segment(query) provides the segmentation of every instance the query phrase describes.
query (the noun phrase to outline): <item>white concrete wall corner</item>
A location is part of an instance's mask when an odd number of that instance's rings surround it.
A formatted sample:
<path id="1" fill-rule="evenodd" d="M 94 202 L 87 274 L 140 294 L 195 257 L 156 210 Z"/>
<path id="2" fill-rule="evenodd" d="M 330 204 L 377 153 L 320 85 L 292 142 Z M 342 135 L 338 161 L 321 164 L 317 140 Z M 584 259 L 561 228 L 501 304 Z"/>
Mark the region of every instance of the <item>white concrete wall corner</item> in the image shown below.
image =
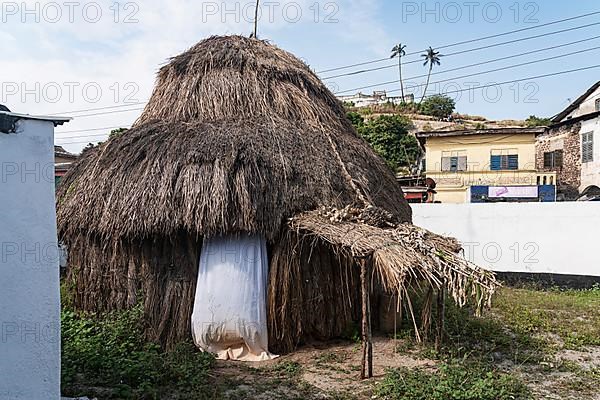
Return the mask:
<path id="1" fill-rule="evenodd" d="M 60 302 L 54 183 L 54 127 L 52 122 L 36 120 L 20 120 L 17 124 L 17 133 L 0 134 L 0 263 L 0 400 L 60 399 Z"/>
<path id="2" fill-rule="evenodd" d="M 597 251 L 599 244 L 598 233 L 600 229 L 600 202 L 566 202 L 562 203 L 506 203 L 484 204 L 412 204 L 414 224 L 436 233 L 456 237 L 465 247 L 465 255 L 470 261 L 498 272 L 547 273 L 570 275 L 600 276 L 600 263 Z"/>

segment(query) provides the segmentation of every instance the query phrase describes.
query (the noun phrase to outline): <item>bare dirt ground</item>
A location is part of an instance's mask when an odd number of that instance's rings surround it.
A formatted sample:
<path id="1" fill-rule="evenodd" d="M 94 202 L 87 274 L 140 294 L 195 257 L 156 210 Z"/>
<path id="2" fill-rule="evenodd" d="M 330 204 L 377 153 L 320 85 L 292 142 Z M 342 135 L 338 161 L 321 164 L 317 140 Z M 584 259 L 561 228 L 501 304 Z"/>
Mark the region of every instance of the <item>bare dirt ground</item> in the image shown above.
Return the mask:
<path id="1" fill-rule="evenodd" d="M 385 376 L 386 370 L 400 366 L 411 368 L 435 368 L 435 361 L 421 358 L 399 351 L 404 341 L 381 336 L 373 337 L 373 380 L 360 380 L 360 373 L 362 353 L 360 344 L 346 341 L 341 341 L 326 343 L 315 343 L 301 348 L 292 354 L 283 356 L 271 361 L 256 363 L 239 363 L 227 361 L 218 361 L 215 373 L 232 379 L 250 383 L 241 389 L 247 395 L 253 394 L 259 398 L 298 398 L 302 394 L 312 396 L 309 398 L 336 399 L 371 399 L 374 384 Z M 283 391 L 278 378 L 294 378 L 299 389 L 292 386 Z M 227 394 L 235 399 L 240 391 L 239 386 Z M 268 391 L 259 394 L 252 390 L 252 385 Z"/>
<path id="2" fill-rule="evenodd" d="M 375 399 L 377 385 L 384 380 L 386 373 L 395 368 L 417 369 L 435 372 L 442 361 L 451 357 L 460 364 L 464 360 L 475 360 L 523 382 L 530 389 L 530 394 L 522 399 L 549 400 L 600 400 L 600 291 L 579 292 L 575 291 L 543 291 L 507 288 L 502 290 L 495 302 L 494 308 L 481 319 L 471 319 L 462 314 L 450 317 L 446 355 L 435 354 L 430 346 L 417 345 L 410 339 L 395 339 L 381 335 L 374 338 L 374 379 L 360 380 L 361 352 L 360 343 L 345 341 L 318 343 L 302 347 L 293 353 L 268 362 L 251 364 L 218 362 L 214 374 L 226 377 L 231 388 L 225 391 L 225 399 Z M 404 400 L 412 397 L 390 397 Z"/>
<path id="3" fill-rule="evenodd" d="M 303 347 L 296 353 L 263 363 L 242 363 L 218 361 L 214 374 L 232 379 L 230 390 L 225 391 L 224 398 L 231 399 L 372 399 L 375 386 L 384 378 L 387 369 L 402 367 L 435 370 L 437 362 L 423 357 L 417 352 L 405 353 L 394 349 L 403 347 L 403 341 L 384 337 L 375 337 L 374 342 L 374 378 L 369 380 L 360 380 L 361 350 L 359 344 L 346 342 L 319 344 Z M 553 360 L 534 365 L 516 365 L 510 362 L 504 362 L 500 367 L 507 372 L 520 377 L 532 391 L 532 398 L 538 400 L 600 400 L 600 383 L 587 374 L 600 367 L 600 347 L 591 347 L 584 350 L 566 350 L 558 352 Z"/>

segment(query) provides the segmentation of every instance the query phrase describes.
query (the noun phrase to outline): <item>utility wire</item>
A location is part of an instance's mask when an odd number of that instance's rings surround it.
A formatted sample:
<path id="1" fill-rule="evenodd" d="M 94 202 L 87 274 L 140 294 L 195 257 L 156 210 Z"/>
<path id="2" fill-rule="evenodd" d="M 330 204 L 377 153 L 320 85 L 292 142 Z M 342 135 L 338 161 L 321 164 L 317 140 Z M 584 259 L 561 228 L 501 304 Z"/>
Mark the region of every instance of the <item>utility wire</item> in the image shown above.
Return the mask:
<path id="1" fill-rule="evenodd" d="M 63 140 L 74 139 L 91 137 L 106 136 L 107 136 L 111 133 L 107 133 L 106 132 L 102 133 L 93 134 L 85 135 L 79 135 L 60 137 L 55 137 L 56 140 Z M 93 131 L 97 129 L 95 129 L 90 129 L 90 131 Z"/>
<path id="2" fill-rule="evenodd" d="M 86 109 L 78 110 L 65 111 L 54 113 L 55 114 L 72 114 L 76 113 L 93 111 L 110 109 L 124 107 L 139 105 L 143 105 L 147 103 L 145 102 L 131 102 L 133 103 L 129 103 L 111 106 L 102 107 Z"/>
<path id="3" fill-rule="evenodd" d="M 103 112 L 89 114 L 79 115 L 75 117 L 77 118 L 81 118 L 95 116 L 113 114 L 118 113 L 122 113 L 126 112 L 143 110 L 143 108 L 133 108 L 135 109 L 119 110 L 115 110 Z"/>
<path id="4" fill-rule="evenodd" d="M 97 131 L 104 130 L 111 130 L 115 129 L 124 128 L 129 129 L 129 127 L 119 126 L 115 126 L 111 127 L 98 128 L 88 129 L 74 130 L 58 132 L 56 134 L 78 133 L 81 132 Z"/>
<path id="5" fill-rule="evenodd" d="M 80 144 L 97 143 L 102 142 L 108 139 L 108 137 L 107 136 L 104 140 L 100 140 L 84 141 L 69 142 L 57 143 L 57 145 L 65 145 Z"/>
<path id="6" fill-rule="evenodd" d="M 564 22 L 575 20 L 594 15 L 600 14 L 600 11 L 597 11 L 563 19 L 542 24 L 510 31 L 505 32 L 498 34 L 467 40 L 460 42 L 433 47 L 437 50 L 461 45 L 485 40 L 504 36 L 512 34 L 557 24 Z M 373 60 L 323 70 L 317 72 L 318 74 L 340 70 L 370 64 L 381 62 L 390 59 L 388 58 L 390 57 Z M 422 51 L 407 53 L 406 56 L 411 55 L 418 54 Z"/>
<path id="7" fill-rule="evenodd" d="M 592 26 L 600 25 L 600 22 L 556 31 L 508 41 L 479 47 L 460 51 L 443 55 L 448 57 L 491 48 L 538 38 L 586 28 Z M 597 14 L 600 14 L 600 12 L 591 13 L 545 24 L 489 36 L 484 38 L 474 39 L 440 47 L 438 49 L 451 47 L 456 45 L 470 43 L 486 39 L 508 35 L 508 34 L 541 27 Z M 145 104 L 147 102 L 135 102 L 131 103 L 104 107 L 59 112 L 54 114 L 74 114 L 84 112 L 106 110 Z M 398 63 L 391 65 L 346 73 L 322 78 L 324 80 L 361 74 L 391 68 L 398 68 Z M 404 65 L 423 62 L 420 58 L 414 60 L 402 63 Z M 393 82 L 385 82 L 379 84 L 363 87 L 358 89 L 380 86 L 386 84 L 395 83 Z M 356 89 L 350 89 L 348 90 L 340 91 L 336 93 L 345 93 Z M 94 116 L 94 114 L 87 115 L 75 116 L 80 117 Z M 582 42 L 588 39 L 580 41 L 572 42 L 571 44 Z M 340 67 L 332 70 L 344 69 L 347 67 Z M 562 46 L 555 46 L 547 49 L 557 48 Z M 377 61 L 389 60 L 389 58 L 385 58 Z M 421 52 L 413 52 L 408 54 L 417 54 Z M 529 52 L 531 53 L 538 52 L 543 50 Z M 132 109 L 136 111 L 142 109 Z M 599 37 L 595 37 L 590 39 L 591 40 Z M 105 114 L 96 114 L 100 116 Z M 328 72 L 330 70 L 320 72 Z M 471 66 L 476 66 L 476 63 Z"/>
<path id="8" fill-rule="evenodd" d="M 450 91 L 447 91 L 443 94 L 449 94 L 458 93 L 471 90 L 487 88 L 497 86 L 502 86 L 508 84 L 515 83 L 532 80 L 539 79 L 567 74 L 577 72 L 600 68 L 600 64 L 596 65 L 563 71 L 534 76 L 530 77 L 512 80 L 497 83 L 493 83 L 475 87 L 477 88 L 467 88 L 454 90 Z M 65 142 L 59 144 L 63 145 L 89 143 L 91 141 L 80 141 L 76 142 Z M 395 92 L 400 91 L 400 89 L 396 89 L 389 92 Z M 425 98 L 431 97 L 436 95 L 426 95 Z M 87 137 L 86 135 L 81 137 Z"/>
<path id="9" fill-rule="evenodd" d="M 525 56 L 542 52 L 552 50 L 577 44 L 597 39 L 600 39 L 600 36 L 596 36 L 580 40 L 559 45 L 552 46 L 540 49 L 532 50 L 525 52 L 521 53 L 498 58 L 477 63 L 470 64 L 462 66 L 441 71 L 432 72 L 430 76 L 442 74 L 459 70 L 473 67 L 483 65 L 514 58 Z M 407 80 L 423 78 L 428 76 L 428 74 L 420 75 L 403 79 L 403 80 Z"/>
<path id="10" fill-rule="evenodd" d="M 586 67 L 552 73 L 530 77 L 496 83 L 493 83 L 472 88 L 468 88 L 449 91 L 444 92 L 444 94 L 449 94 L 458 93 L 470 90 L 487 88 L 489 87 L 500 86 L 508 84 L 515 83 L 537 79 L 561 75 L 593 69 L 600 68 L 600 64 Z M 394 89 L 389 92 L 395 92 L 400 91 L 400 89 Z M 436 95 L 426 95 L 425 99 Z"/>
<path id="11" fill-rule="evenodd" d="M 584 25 L 565 29 L 546 33 L 513 40 L 498 43 L 465 50 L 460 51 L 443 55 L 445 57 L 453 56 L 491 48 L 525 41 L 558 34 L 582 29 L 594 26 L 600 25 L 600 22 Z M 393 68 L 398 68 L 398 63 L 381 67 L 368 69 L 330 76 L 321 79 L 325 80 L 354 75 L 386 69 Z M 423 62 L 423 59 L 417 59 L 402 63 L 403 66 L 406 65 Z"/>
<path id="12" fill-rule="evenodd" d="M 431 85 L 452 81 L 465 78 L 487 74 L 489 73 L 502 71 L 527 65 L 530 65 L 574 55 L 578 55 L 582 53 L 600 49 L 600 45 L 595 47 L 576 51 L 545 58 L 508 66 L 475 73 L 450 78 L 434 82 L 430 82 Z M 334 93 L 336 94 L 351 92 L 358 90 L 382 86 L 392 84 L 399 83 L 399 79 L 396 80 L 360 87 Z M 416 88 L 425 86 L 425 84 L 418 84 L 420 85 L 410 86 Z M 409 78 L 403 79 L 404 82 L 418 77 Z M 505 57 L 503 58 L 513 58 L 518 56 L 517 55 L 513 56 Z M 455 69 L 467 68 L 469 66 L 463 66 Z M 483 62 L 475 65 L 485 64 Z M 523 53 L 527 55 L 531 53 Z M 450 71 L 442 71 L 446 73 Z"/>

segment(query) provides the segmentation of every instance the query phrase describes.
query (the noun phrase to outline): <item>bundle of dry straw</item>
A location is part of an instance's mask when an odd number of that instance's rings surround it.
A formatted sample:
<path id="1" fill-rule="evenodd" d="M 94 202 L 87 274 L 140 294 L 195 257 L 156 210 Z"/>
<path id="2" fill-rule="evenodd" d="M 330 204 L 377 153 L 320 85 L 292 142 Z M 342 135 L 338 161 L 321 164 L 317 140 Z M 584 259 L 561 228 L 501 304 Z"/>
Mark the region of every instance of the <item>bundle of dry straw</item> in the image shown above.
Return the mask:
<path id="1" fill-rule="evenodd" d="M 349 256 L 356 258 L 372 258 L 373 266 L 384 288 L 390 292 L 397 292 L 400 298 L 406 294 L 411 285 L 423 283 L 435 289 L 447 289 L 449 294 L 459 306 L 464 306 L 468 300 L 474 300 L 479 314 L 485 306 L 489 306 L 493 295 L 499 285 L 493 273 L 470 262 L 461 255 L 461 246 L 455 239 L 443 237 L 413 225 L 394 222 L 391 214 L 371 206 L 362 209 L 350 207 L 342 209 L 323 207 L 317 210 L 300 214 L 289 221 L 290 227 L 302 235 L 314 237 L 338 247 Z"/>

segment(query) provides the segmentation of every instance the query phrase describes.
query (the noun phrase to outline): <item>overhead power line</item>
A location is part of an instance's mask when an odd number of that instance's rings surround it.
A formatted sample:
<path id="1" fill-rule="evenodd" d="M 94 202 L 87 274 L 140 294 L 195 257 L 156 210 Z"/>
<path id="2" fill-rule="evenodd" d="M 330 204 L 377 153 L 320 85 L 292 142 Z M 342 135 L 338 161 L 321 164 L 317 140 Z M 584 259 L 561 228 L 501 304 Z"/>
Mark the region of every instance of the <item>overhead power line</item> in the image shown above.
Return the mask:
<path id="1" fill-rule="evenodd" d="M 117 129 L 122 128 L 127 128 L 128 130 L 128 127 L 122 126 L 114 126 L 112 127 L 108 127 L 98 128 L 88 129 L 74 130 L 58 132 L 57 131 L 56 135 L 61 134 L 73 133 L 86 132 L 92 131 L 109 130 Z"/>
<path id="2" fill-rule="evenodd" d="M 496 47 L 535 39 L 563 33 L 582 29 L 594 26 L 600 25 L 600 22 L 560 30 L 532 36 L 512 40 L 465 50 L 460 51 L 443 55 L 444 57 L 448 57 Z M 391 68 L 398 68 L 397 62 L 396 64 L 380 67 L 340 74 L 323 78 L 321 79 L 325 80 L 348 76 L 356 75 Z M 423 59 L 417 59 L 402 63 L 403 66 L 406 65 L 423 62 Z"/>
<path id="3" fill-rule="evenodd" d="M 561 75 L 593 69 L 600 68 L 600 64 L 574 69 L 546 74 L 530 77 L 507 81 L 495 83 L 488 84 L 480 86 L 468 88 L 449 91 L 444 92 L 444 94 L 449 94 L 458 93 L 471 90 L 488 88 L 489 87 L 500 86 L 508 84 L 515 83 L 532 80 Z M 400 91 L 400 89 L 395 89 L 388 92 L 396 92 Z M 436 95 L 426 95 L 425 98 L 431 97 Z"/>
<path id="4" fill-rule="evenodd" d="M 440 46 L 433 46 L 437 50 L 476 42 L 490 39 L 504 36 L 512 34 L 540 28 L 587 17 L 600 14 L 600 11 L 597 11 L 550 22 L 529 27 L 505 32 L 497 34 L 476 38 Z M 385 58 L 377 59 L 368 61 L 351 64 L 343 66 L 326 69 L 317 72 L 318 74 L 340 70 L 346 69 L 354 67 L 376 63 L 389 60 L 389 56 Z M 422 53 L 418 50 L 417 52 L 407 53 L 406 56 Z"/>
<path id="5" fill-rule="evenodd" d="M 72 114 L 76 113 L 93 111 L 111 109 L 116 108 L 133 106 L 138 105 L 143 105 L 147 103 L 145 102 L 131 102 L 133 103 L 129 103 L 111 106 L 102 107 L 85 109 L 77 110 L 66 111 L 54 113 L 55 114 Z"/>
<path id="6" fill-rule="evenodd" d="M 102 142 L 108 139 L 108 137 L 104 138 L 106 139 L 100 140 L 92 140 L 70 142 L 56 143 L 61 146 L 64 145 L 80 144 L 97 143 Z"/>
<path id="7" fill-rule="evenodd" d="M 103 112 L 89 114 L 79 115 L 75 117 L 77 118 L 81 118 L 95 116 L 112 114 L 128 112 L 135 111 L 143 110 L 143 108 L 133 108 L 135 109 L 119 110 L 115 110 Z"/>
<path id="8" fill-rule="evenodd" d="M 85 135 L 77 135 L 61 137 L 55 137 L 55 140 L 64 140 L 75 139 L 93 137 L 103 136 L 107 136 L 107 137 L 111 134 L 109 133 L 104 132 L 104 133 L 91 134 Z M 90 129 L 90 131 L 94 131 L 97 129 Z M 129 129 L 131 128 L 127 128 L 125 129 Z"/>
<path id="9" fill-rule="evenodd" d="M 594 69 L 600 68 L 600 64 L 568 70 L 556 72 L 540 75 L 512 80 L 495 83 L 488 84 L 476 87 L 472 87 L 468 88 L 449 91 L 444 92 L 444 94 L 451 94 L 463 92 L 478 89 L 482 89 L 497 86 L 501 86 L 509 84 L 538 79 L 562 75 Z M 78 144 L 100 142 L 100 140 L 94 141 L 84 140 L 86 141 L 64 142 L 60 143 L 61 145 Z M 388 92 L 395 92 L 400 91 L 400 89 L 395 89 Z M 429 98 L 435 95 L 426 95 L 425 98 Z M 103 128 L 97 128 L 100 129 L 105 129 Z"/>
<path id="10" fill-rule="evenodd" d="M 508 66 L 475 73 L 463 75 L 434 82 L 430 82 L 430 85 L 453 81 L 455 80 L 497 72 L 520 67 L 522 66 L 535 64 L 560 58 L 562 58 L 574 55 L 578 55 L 582 53 L 600 49 L 600 46 L 557 55 L 527 62 L 517 64 L 513 64 Z M 343 91 L 337 92 L 335 94 L 339 94 L 359 90 L 392 84 L 399 83 L 399 79 L 391 81 L 384 82 L 377 84 L 364 86 Z M 419 77 L 410 77 L 402 80 L 405 82 Z M 420 87 L 425 86 L 425 84 L 421 84 L 411 87 Z M 462 69 L 468 67 L 468 66 L 457 68 L 455 69 Z M 513 58 L 518 56 L 506 57 L 509 58 Z M 484 64 L 483 62 L 476 65 Z M 443 72 L 449 72 L 448 70 Z"/>
<path id="11" fill-rule="evenodd" d="M 592 26 L 600 25 L 599 22 L 542 34 L 479 47 L 447 54 L 443 57 L 448 57 L 491 48 L 495 47 L 534 39 L 550 35 L 553 35 L 586 28 Z M 441 49 L 498 37 L 560 23 L 600 14 L 599 11 L 547 23 L 530 27 L 488 36 L 464 41 L 437 47 L 437 49 Z M 107 110 L 146 104 L 146 102 L 136 102 L 132 103 L 111 106 L 59 112 L 53 114 L 74 114 L 84 112 Z M 346 73 L 322 78 L 323 80 L 332 79 L 345 76 L 349 76 L 386 69 L 397 68 L 399 64 L 395 63 L 391 65 Z M 382 61 L 390 61 L 389 56 L 382 59 L 324 70 L 317 73 L 321 73 L 350 68 Z M 422 62 L 421 58 L 402 63 L 404 65 Z M 405 56 L 422 53 L 419 50 L 418 52 L 409 53 Z M 85 117 L 94 115 L 87 115 L 79 116 L 75 115 L 75 117 Z M 348 91 L 337 92 L 344 93 Z"/>
<path id="12" fill-rule="evenodd" d="M 516 54 L 485 61 L 448 69 L 442 71 L 432 72 L 431 76 L 436 75 L 442 74 L 459 70 L 492 63 L 520 57 L 538 53 L 550 50 L 553 50 L 585 42 L 591 41 L 596 39 L 600 39 L 600 35 L 596 36 L 563 44 L 528 51 Z M 407 80 L 423 78 L 428 76 L 428 74 L 424 74 L 416 76 L 407 78 L 405 79 Z"/>

